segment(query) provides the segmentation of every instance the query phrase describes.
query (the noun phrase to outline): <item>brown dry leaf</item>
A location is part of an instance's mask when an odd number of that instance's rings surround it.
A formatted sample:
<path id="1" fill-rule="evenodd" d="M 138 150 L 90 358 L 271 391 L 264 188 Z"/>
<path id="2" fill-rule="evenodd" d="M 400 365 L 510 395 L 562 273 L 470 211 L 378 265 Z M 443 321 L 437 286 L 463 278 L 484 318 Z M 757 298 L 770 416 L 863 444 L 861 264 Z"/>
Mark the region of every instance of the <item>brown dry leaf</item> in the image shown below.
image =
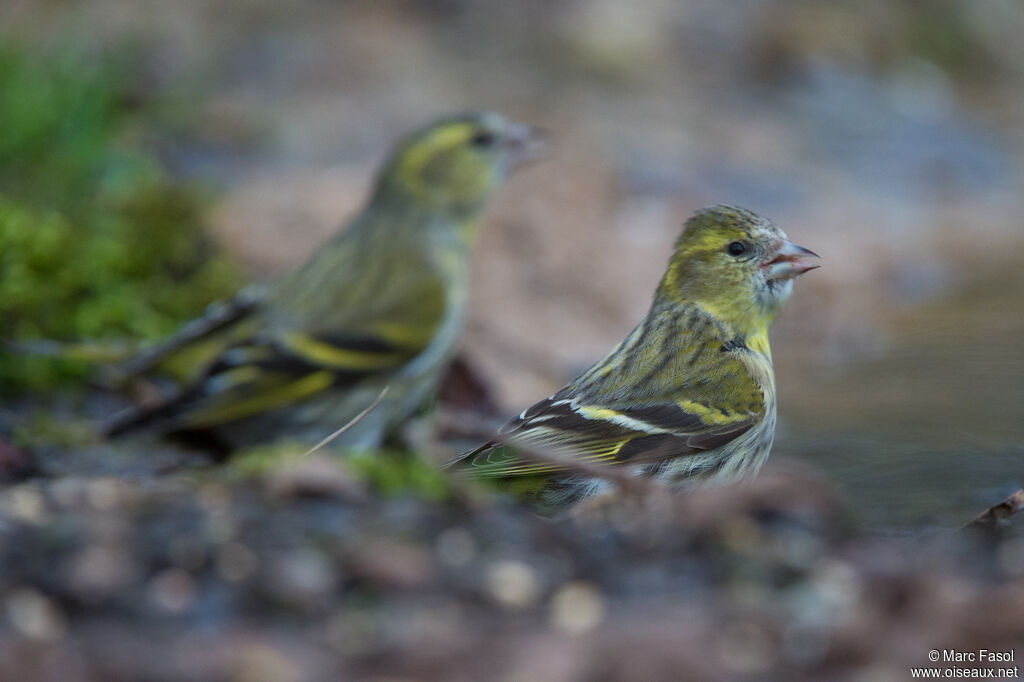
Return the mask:
<path id="1" fill-rule="evenodd" d="M 7 441 L 0 440 L 0 481 L 17 481 L 29 477 L 35 470 L 35 463 L 31 453 L 24 449 L 18 447 Z"/>
<path id="2" fill-rule="evenodd" d="M 1013 493 L 1001 502 L 989 508 L 964 527 L 966 528 L 993 531 L 1005 523 L 1007 519 L 1024 510 L 1024 488 Z"/>
<path id="3" fill-rule="evenodd" d="M 459 355 L 454 358 L 444 376 L 439 391 L 438 400 L 445 408 L 475 413 L 485 417 L 498 417 L 502 414 L 497 404 L 492 386 L 487 378 L 481 374 L 465 355 Z"/>
<path id="4" fill-rule="evenodd" d="M 300 498 L 340 498 L 354 502 L 362 501 L 366 494 L 364 486 L 345 471 L 336 458 L 326 455 L 311 455 L 311 456 L 289 461 L 268 475 L 266 482 L 267 489 L 271 496 L 279 499 Z"/>

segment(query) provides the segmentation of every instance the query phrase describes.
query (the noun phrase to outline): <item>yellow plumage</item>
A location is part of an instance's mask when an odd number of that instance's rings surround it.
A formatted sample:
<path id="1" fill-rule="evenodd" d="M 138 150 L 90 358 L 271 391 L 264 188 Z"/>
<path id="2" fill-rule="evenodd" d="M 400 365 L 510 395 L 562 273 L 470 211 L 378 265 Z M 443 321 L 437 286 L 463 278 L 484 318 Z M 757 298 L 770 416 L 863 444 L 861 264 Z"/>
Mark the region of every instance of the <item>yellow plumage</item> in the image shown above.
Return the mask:
<path id="1" fill-rule="evenodd" d="M 805 260 L 815 254 L 789 242 L 784 233 L 768 221 L 744 209 L 720 206 L 698 212 L 684 227 L 647 317 L 609 354 L 555 394 L 524 411 L 499 431 L 500 438 L 456 460 L 480 477 L 503 479 L 535 477 L 534 492 L 546 503 L 558 506 L 576 501 L 599 490 L 601 481 L 575 473 L 571 466 L 524 456 L 516 447 L 585 463 L 628 467 L 639 475 L 653 476 L 673 484 L 699 479 L 731 479 L 756 473 L 771 449 L 775 428 L 776 396 L 767 328 L 790 293 L 793 279 L 815 266 Z"/>
<path id="2" fill-rule="evenodd" d="M 532 129 L 490 112 L 442 118 L 402 139 L 381 172 L 367 207 L 341 232 L 320 248 L 304 265 L 262 289 L 250 289 L 182 328 L 178 335 L 124 365 L 125 377 L 155 377 L 171 384 L 158 404 L 128 411 L 106 425 L 109 435 L 146 425 L 177 433 L 201 432 L 228 448 L 286 438 L 317 442 L 357 415 L 388 387 L 380 404 L 339 439 L 338 444 L 374 447 L 434 392 L 460 332 L 467 290 L 469 252 L 485 202 L 519 161 L 534 150 Z"/>

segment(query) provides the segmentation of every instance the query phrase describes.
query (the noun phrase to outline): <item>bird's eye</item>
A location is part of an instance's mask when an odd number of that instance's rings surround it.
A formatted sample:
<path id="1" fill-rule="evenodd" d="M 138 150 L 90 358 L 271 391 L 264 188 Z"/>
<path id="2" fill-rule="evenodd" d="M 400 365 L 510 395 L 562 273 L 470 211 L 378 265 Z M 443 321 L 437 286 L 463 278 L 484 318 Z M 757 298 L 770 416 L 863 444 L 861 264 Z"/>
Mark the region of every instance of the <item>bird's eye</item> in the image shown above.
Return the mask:
<path id="1" fill-rule="evenodd" d="M 478 131 L 470 140 L 470 144 L 475 147 L 480 148 L 489 148 L 494 145 L 496 138 L 493 133 L 485 131 Z"/>
<path id="2" fill-rule="evenodd" d="M 739 256 L 746 252 L 747 248 L 743 242 L 739 241 L 733 241 L 728 245 L 727 250 L 730 255 L 735 256 Z"/>

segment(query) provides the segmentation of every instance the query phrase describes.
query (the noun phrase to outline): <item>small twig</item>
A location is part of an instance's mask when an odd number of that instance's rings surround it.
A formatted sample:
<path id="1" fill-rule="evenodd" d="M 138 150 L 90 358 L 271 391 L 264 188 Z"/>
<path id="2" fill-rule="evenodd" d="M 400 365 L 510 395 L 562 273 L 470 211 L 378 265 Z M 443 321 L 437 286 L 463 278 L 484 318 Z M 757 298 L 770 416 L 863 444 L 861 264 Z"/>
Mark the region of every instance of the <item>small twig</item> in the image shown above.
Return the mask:
<path id="1" fill-rule="evenodd" d="M 376 408 L 388 392 L 389 386 L 385 386 L 373 402 L 358 414 L 337 430 L 329 435 L 303 454 L 302 457 L 306 457 L 327 445 L 360 421 L 374 409 Z"/>
<path id="2" fill-rule="evenodd" d="M 604 479 L 616 485 L 621 491 L 641 495 L 667 490 L 666 486 L 652 479 L 633 475 L 619 466 L 610 465 L 600 466 L 549 450 L 543 450 L 517 441 L 512 434 L 498 434 L 494 428 L 493 424 L 470 413 L 443 414 L 441 418 L 450 423 L 444 425 L 464 437 L 506 444 L 515 448 L 516 453 L 524 459 L 541 464 L 551 465 L 585 477 Z M 453 463 L 457 466 L 457 460 Z"/>

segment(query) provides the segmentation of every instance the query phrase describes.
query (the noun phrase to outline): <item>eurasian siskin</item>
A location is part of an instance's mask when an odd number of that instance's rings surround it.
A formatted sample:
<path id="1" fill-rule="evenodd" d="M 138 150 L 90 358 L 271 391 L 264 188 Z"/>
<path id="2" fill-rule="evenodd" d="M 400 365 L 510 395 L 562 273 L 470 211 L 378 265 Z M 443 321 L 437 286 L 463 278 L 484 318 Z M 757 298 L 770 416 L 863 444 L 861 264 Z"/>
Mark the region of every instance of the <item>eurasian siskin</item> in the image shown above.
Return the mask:
<path id="1" fill-rule="evenodd" d="M 226 449 L 284 438 L 315 442 L 332 433 L 380 398 L 379 404 L 337 439 L 338 444 L 366 448 L 376 446 L 434 393 L 460 333 L 466 300 L 469 257 L 485 203 L 514 167 L 538 149 L 534 130 L 490 111 L 442 118 L 401 140 L 379 175 L 371 199 L 350 225 L 321 247 L 304 265 L 265 287 L 246 289 L 230 302 L 212 307 L 204 317 L 187 324 L 166 342 L 124 364 L 124 377 L 161 377 L 173 379 L 157 400 L 114 417 L 105 430 L 109 436 L 149 424 L 164 432 L 211 437 Z"/>
<path id="2" fill-rule="evenodd" d="M 791 242 L 772 222 L 741 208 L 718 206 L 697 212 L 684 226 L 647 316 L 618 347 L 559 391 L 527 409 L 499 430 L 499 438 L 454 461 L 478 476 L 505 480 L 549 507 L 561 507 L 599 492 L 608 482 L 574 471 L 571 462 L 626 467 L 633 474 L 654 477 L 675 486 L 698 480 L 732 480 L 757 473 L 773 444 L 776 419 L 776 395 L 768 332 L 769 325 L 791 292 L 794 278 L 818 266 L 807 259 L 817 255 Z"/>

